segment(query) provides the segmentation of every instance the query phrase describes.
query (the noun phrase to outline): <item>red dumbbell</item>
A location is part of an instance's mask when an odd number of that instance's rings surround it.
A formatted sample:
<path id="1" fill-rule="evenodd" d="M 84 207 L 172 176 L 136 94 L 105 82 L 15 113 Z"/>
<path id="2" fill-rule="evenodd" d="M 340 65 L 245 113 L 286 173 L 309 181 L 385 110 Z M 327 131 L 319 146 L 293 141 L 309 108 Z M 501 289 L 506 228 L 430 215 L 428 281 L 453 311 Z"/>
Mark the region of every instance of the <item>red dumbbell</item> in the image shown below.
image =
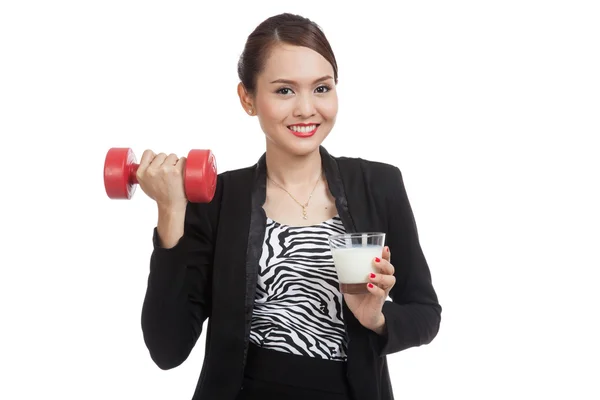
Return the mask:
<path id="1" fill-rule="evenodd" d="M 187 157 L 184 175 L 184 185 L 187 199 L 191 202 L 198 203 L 208 203 L 213 199 L 216 188 L 217 175 L 216 160 L 211 150 L 191 150 Z M 130 199 L 135 192 L 135 188 L 138 183 L 136 175 L 139 165 L 133 152 L 130 148 L 111 148 L 107 153 L 104 166 L 104 182 L 106 193 L 110 199 Z"/>

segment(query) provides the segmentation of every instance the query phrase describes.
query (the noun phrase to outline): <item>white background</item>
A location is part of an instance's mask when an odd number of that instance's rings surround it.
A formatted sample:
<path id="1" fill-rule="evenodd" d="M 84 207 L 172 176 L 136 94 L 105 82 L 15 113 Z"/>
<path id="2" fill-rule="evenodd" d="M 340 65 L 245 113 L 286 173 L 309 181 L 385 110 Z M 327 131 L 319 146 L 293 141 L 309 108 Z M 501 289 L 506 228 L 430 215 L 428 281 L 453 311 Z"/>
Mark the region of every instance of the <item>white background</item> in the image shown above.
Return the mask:
<path id="1" fill-rule="evenodd" d="M 220 171 L 252 165 L 264 152 L 264 137 L 256 119 L 245 115 L 238 102 L 236 64 L 248 34 L 265 18 L 281 12 L 299 13 L 314 20 L 325 30 L 338 60 L 340 108 L 337 125 L 324 145 L 334 155 L 356 156 L 391 163 L 401 168 L 443 310 L 440 334 L 431 344 L 391 355 L 388 362 L 397 399 L 598 399 L 599 351 L 598 294 L 599 236 L 600 16 L 595 1 L 446 1 L 345 3 L 320 1 L 201 2 L 197 1 L 11 1 L 0 5 L 0 127 L 2 155 L 0 309 L 0 399 L 190 399 L 197 382 L 204 353 L 204 333 L 186 363 L 166 372 L 153 365 L 142 339 L 140 317 L 156 215 L 155 205 L 139 189 L 130 202 L 109 200 L 103 189 L 102 166 L 109 147 L 131 147 L 139 158 L 145 148 L 184 155 L 192 148 L 213 149 Z"/>

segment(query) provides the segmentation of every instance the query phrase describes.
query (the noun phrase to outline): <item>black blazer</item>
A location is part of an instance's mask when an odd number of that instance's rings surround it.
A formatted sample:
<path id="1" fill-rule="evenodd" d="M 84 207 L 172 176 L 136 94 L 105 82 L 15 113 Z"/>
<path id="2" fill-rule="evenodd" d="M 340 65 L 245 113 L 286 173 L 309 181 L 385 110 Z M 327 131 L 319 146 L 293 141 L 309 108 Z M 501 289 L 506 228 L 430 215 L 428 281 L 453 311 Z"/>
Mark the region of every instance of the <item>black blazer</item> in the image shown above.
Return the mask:
<path id="1" fill-rule="evenodd" d="M 162 369 L 173 369 L 185 361 L 199 338 L 204 322 L 208 319 L 204 362 L 193 400 L 234 400 L 242 385 L 247 352 L 258 268 L 266 224 L 266 213 L 262 207 L 266 197 L 266 164 L 264 153 L 256 165 L 219 174 L 214 200 L 207 204 L 189 203 L 187 207 L 184 234 L 175 247 L 169 249 L 161 248 L 155 227 L 147 290 L 143 305 L 141 319 L 144 339 L 152 360 Z M 399 168 L 390 165 L 358 158 L 334 157 L 320 146 L 323 169 L 339 215 L 347 232 L 386 232 L 386 243 L 390 248 L 397 281 L 382 309 L 386 319 L 386 333 L 379 335 L 361 325 L 344 303 L 345 326 L 349 337 L 347 374 L 352 389 L 357 400 L 392 400 L 393 396 L 386 356 L 408 348 L 430 343 L 439 331 L 442 310 L 433 287 L 429 268 L 420 245 L 415 221 Z"/>

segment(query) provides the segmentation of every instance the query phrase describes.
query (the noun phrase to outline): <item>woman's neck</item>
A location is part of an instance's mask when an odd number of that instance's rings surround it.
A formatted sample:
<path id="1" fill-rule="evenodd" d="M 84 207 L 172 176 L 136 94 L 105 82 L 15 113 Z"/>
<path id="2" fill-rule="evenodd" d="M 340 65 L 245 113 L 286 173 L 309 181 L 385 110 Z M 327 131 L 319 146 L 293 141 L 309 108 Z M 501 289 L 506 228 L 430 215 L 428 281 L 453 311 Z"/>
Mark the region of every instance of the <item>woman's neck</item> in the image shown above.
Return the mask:
<path id="1" fill-rule="evenodd" d="M 268 176 L 278 184 L 288 189 L 299 188 L 308 185 L 312 187 L 321 176 L 322 168 L 321 156 L 318 147 L 315 151 L 303 156 L 294 156 L 289 154 L 274 146 L 267 147 L 266 157 L 266 161 Z"/>

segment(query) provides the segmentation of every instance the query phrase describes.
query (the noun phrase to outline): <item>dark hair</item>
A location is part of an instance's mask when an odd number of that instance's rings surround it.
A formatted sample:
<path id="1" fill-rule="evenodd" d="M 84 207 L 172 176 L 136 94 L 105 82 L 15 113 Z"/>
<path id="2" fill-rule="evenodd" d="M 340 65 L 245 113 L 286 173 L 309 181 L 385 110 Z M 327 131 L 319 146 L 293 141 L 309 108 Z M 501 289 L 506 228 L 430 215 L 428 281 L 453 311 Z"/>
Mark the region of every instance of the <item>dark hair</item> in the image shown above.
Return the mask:
<path id="1" fill-rule="evenodd" d="M 304 17 L 288 13 L 283 13 L 269 18 L 259 24 L 249 36 L 238 63 L 238 75 L 240 80 L 250 94 L 255 94 L 257 76 L 261 73 L 270 51 L 276 44 L 283 43 L 310 48 L 320 54 L 332 65 L 334 72 L 334 80 L 337 85 L 338 71 L 336 59 L 330 45 L 321 28 L 314 22 Z"/>

